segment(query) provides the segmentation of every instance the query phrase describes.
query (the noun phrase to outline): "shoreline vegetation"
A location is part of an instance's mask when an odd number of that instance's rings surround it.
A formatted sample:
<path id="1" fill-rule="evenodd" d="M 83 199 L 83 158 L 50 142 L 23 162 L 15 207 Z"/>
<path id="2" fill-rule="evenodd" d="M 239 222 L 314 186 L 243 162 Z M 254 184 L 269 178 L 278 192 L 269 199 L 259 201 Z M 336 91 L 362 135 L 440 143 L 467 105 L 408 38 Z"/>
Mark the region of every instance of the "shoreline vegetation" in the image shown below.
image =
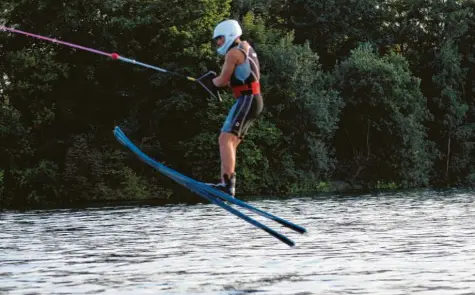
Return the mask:
<path id="1" fill-rule="evenodd" d="M 354 1 L 274 0 L 216 0 L 204 1 L 178 0 L 172 8 L 167 1 L 106 0 L 98 2 L 70 1 L 67 6 L 51 1 L 39 0 L 33 4 L 27 1 L 5 0 L 0 5 L 0 21 L 5 26 L 125 56 L 188 76 L 197 77 L 210 70 L 219 71 L 221 63 L 210 40 L 214 26 L 223 19 L 232 18 L 239 20 L 244 30 L 243 39 L 249 41 L 258 52 L 261 65 L 264 112 L 238 150 L 237 181 L 239 195 L 297 195 L 303 193 L 400 190 L 422 188 L 475 187 L 475 1 L 373 0 Z M 0 30 L 0 208 L 23 208 L 162 198 L 166 200 L 192 202 L 199 198 L 144 164 L 120 145 L 111 133 L 119 125 L 146 154 L 183 174 L 204 182 L 215 182 L 219 173 L 219 152 L 217 143 L 220 127 L 233 100 L 230 91 L 222 90 L 223 103 L 217 103 L 195 83 L 102 56 Z"/>
<path id="2" fill-rule="evenodd" d="M 124 207 L 159 206 L 208 204 L 206 200 L 193 193 L 185 193 L 185 194 L 170 196 L 157 196 L 148 198 L 138 199 L 131 198 L 127 199 L 112 199 L 82 200 L 70 203 L 37 203 L 26 206 L 13 206 L 0 208 L 0 212 L 5 211 L 14 211 L 23 212 L 27 211 L 60 210 L 88 210 Z M 467 192 L 471 193 L 473 188 L 468 187 L 434 188 L 388 189 L 359 189 L 350 188 L 338 181 L 339 188 L 334 190 L 317 191 L 294 193 L 289 193 L 281 195 L 247 195 L 237 196 L 239 199 L 247 202 L 262 199 L 269 199 L 312 198 L 324 199 L 331 198 L 333 201 L 336 198 L 340 199 L 352 198 L 356 197 L 361 198 L 376 197 L 390 194 L 399 197 L 403 194 L 430 194 L 431 198 L 435 195 L 452 196 L 454 193 Z"/>
<path id="3" fill-rule="evenodd" d="M 79 210 L 83 209 L 131 206 L 159 206 L 176 205 L 180 204 L 185 205 L 189 205 L 203 203 L 207 203 L 207 201 L 194 193 L 187 191 L 176 191 L 165 189 L 161 195 L 151 196 L 142 196 L 140 199 L 133 196 L 126 198 L 112 198 L 84 199 L 75 201 L 54 203 L 46 202 L 47 203 L 32 202 L 26 206 L 23 204 L 20 206 L 16 205 L 0 208 L 0 212 L 3 210 L 17 210 L 21 211 L 40 210 L 55 210 L 59 209 L 70 210 Z M 397 194 L 405 192 L 413 193 L 438 192 L 445 192 L 452 193 L 455 191 L 471 191 L 472 187 L 457 187 L 435 188 L 428 187 L 410 188 L 403 188 L 399 187 L 393 183 L 389 184 L 381 184 L 370 188 L 360 184 L 352 184 L 345 181 L 334 180 L 327 183 L 320 183 L 318 189 L 304 189 L 293 191 L 278 195 L 260 194 L 237 195 L 239 199 L 246 201 L 263 198 L 274 199 L 282 199 L 298 197 L 323 198 L 330 197 L 339 197 L 344 198 L 358 196 L 375 196 L 388 193 Z"/>

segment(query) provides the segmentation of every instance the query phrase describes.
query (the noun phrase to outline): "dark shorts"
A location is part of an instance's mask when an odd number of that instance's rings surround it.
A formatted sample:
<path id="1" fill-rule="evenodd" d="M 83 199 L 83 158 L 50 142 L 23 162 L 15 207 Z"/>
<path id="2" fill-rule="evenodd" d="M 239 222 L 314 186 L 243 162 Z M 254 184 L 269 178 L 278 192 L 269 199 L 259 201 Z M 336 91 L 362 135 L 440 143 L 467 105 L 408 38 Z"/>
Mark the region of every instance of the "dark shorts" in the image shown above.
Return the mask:
<path id="1" fill-rule="evenodd" d="M 226 119 L 220 132 L 232 133 L 242 139 L 244 137 L 253 121 L 257 118 L 262 111 L 263 107 L 263 100 L 261 95 L 248 94 L 237 98 Z"/>

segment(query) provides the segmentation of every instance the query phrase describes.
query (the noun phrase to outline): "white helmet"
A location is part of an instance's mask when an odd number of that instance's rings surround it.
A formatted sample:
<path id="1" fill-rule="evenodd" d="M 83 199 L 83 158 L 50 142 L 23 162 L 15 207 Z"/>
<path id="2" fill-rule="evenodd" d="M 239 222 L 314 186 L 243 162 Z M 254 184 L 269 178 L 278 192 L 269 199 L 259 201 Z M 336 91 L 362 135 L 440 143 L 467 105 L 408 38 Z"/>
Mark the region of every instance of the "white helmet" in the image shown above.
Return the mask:
<path id="1" fill-rule="evenodd" d="M 225 20 L 218 24 L 214 30 L 213 39 L 223 36 L 225 40 L 222 46 L 217 49 L 218 54 L 222 55 L 226 54 L 229 48 L 234 42 L 236 39 L 242 35 L 242 30 L 239 24 L 236 20 Z"/>

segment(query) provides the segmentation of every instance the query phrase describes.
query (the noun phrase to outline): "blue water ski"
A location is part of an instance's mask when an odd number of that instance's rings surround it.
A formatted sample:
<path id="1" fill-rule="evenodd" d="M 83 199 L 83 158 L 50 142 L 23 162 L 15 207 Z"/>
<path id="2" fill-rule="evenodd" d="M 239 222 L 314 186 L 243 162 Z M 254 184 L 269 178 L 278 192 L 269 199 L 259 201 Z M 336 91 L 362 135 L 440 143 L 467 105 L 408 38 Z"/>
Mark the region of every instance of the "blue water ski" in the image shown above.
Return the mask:
<path id="1" fill-rule="evenodd" d="M 119 142 L 130 150 L 135 154 L 144 162 L 157 170 L 164 175 L 170 178 L 176 182 L 186 187 L 197 194 L 242 219 L 274 236 L 276 238 L 290 246 L 294 246 L 294 242 L 289 239 L 285 236 L 281 234 L 230 206 L 222 201 L 224 200 L 230 203 L 240 206 L 264 217 L 271 219 L 300 233 L 306 232 L 306 229 L 298 225 L 292 223 L 286 220 L 259 209 L 210 186 L 202 182 L 197 181 L 174 170 L 156 161 L 141 151 L 125 134 L 119 127 L 115 127 L 113 134 Z"/>

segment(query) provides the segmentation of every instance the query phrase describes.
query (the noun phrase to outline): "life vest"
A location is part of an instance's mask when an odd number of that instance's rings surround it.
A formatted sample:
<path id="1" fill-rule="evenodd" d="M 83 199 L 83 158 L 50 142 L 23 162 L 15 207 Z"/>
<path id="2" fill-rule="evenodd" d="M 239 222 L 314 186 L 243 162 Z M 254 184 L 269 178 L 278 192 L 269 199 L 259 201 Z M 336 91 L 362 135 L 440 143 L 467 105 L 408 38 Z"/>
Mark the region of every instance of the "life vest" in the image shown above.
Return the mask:
<path id="1" fill-rule="evenodd" d="M 260 94 L 261 92 L 259 80 L 260 78 L 260 70 L 259 63 L 256 52 L 254 50 L 251 46 L 248 46 L 247 52 L 243 47 L 243 43 L 241 41 L 236 48 L 243 52 L 245 56 L 244 62 L 236 66 L 230 80 L 230 85 L 236 98 L 246 94 Z"/>

